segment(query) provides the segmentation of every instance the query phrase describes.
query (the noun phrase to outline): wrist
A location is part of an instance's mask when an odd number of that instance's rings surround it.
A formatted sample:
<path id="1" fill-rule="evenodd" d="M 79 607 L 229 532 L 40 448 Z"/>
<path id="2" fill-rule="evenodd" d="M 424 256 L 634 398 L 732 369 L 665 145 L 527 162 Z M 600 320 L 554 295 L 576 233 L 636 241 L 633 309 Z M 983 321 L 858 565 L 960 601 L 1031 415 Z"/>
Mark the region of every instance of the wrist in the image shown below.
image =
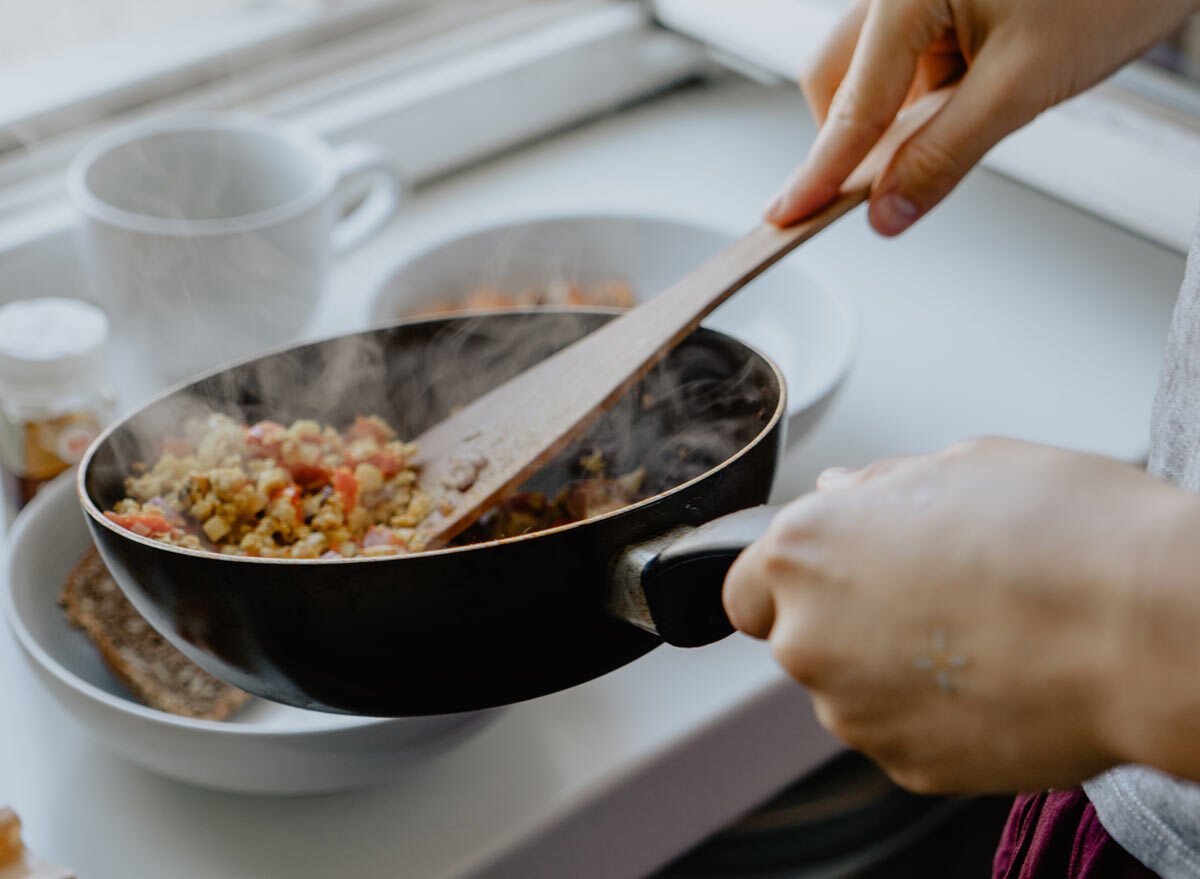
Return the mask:
<path id="1" fill-rule="evenodd" d="M 1200 755 L 1194 745 L 1200 735 L 1200 684 L 1196 684 L 1196 671 L 1200 666 L 1200 498 L 1163 484 L 1155 504 L 1130 525 L 1133 563 L 1113 585 L 1109 641 L 1101 667 L 1109 682 L 1100 711 L 1099 736 L 1114 763 L 1141 763 L 1193 779 L 1200 779 Z"/>

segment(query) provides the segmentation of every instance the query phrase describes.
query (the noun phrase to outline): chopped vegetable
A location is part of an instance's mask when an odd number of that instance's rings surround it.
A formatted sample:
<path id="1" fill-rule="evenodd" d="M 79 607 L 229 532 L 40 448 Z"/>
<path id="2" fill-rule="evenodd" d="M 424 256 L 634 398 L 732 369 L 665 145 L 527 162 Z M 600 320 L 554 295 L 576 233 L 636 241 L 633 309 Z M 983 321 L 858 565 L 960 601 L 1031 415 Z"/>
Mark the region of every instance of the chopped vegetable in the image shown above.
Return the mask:
<path id="1" fill-rule="evenodd" d="M 331 473 L 323 467 L 309 464 L 299 464 L 289 468 L 293 480 L 305 489 L 310 491 L 318 489 L 331 483 Z"/>
<path id="2" fill-rule="evenodd" d="M 145 537 L 156 537 L 171 534 L 176 530 L 165 517 L 157 514 L 135 513 L 119 514 L 106 511 L 105 516 L 117 525 Z"/>
<path id="3" fill-rule="evenodd" d="M 304 508 L 301 488 L 297 484 L 293 483 L 277 490 L 272 496 L 272 499 L 281 497 L 290 502 L 295 512 L 295 519 L 297 524 L 303 523 L 304 519 Z"/>
<path id="4" fill-rule="evenodd" d="M 344 509 L 352 509 L 357 501 L 360 486 L 358 481 L 348 468 L 339 467 L 334 470 L 332 480 L 334 489 L 342 496 Z"/>
<path id="5" fill-rule="evenodd" d="M 333 551 L 339 558 L 357 555 L 368 529 L 377 528 L 372 556 L 406 550 L 412 529 L 432 507 L 428 499 L 416 486 L 416 472 L 404 467 L 415 448 L 395 439 L 395 433 L 381 418 L 361 416 L 343 433 L 307 418 L 287 426 L 266 419 L 248 427 L 215 413 L 186 424 L 182 433 L 163 442 L 163 453 L 151 468 L 142 468 L 126 480 L 127 497 L 115 504 L 114 521 L 136 532 L 175 545 L 201 548 L 203 540 L 223 554 L 315 559 Z"/>
<path id="6" fill-rule="evenodd" d="M 379 526 L 372 526 L 366 533 L 363 539 L 362 544 L 364 548 L 382 546 L 393 546 L 398 547 L 403 546 L 403 543 L 393 529 Z"/>

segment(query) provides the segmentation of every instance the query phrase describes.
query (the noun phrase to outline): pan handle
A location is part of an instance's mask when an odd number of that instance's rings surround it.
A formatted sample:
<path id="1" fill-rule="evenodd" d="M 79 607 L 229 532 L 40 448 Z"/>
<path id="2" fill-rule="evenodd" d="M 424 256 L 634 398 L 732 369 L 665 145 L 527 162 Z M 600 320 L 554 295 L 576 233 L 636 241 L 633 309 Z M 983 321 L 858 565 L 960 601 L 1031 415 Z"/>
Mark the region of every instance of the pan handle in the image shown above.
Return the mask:
<path id="1" fill-rule="evenodd" d="M 695 528 L 678 529 L 645 542 L 628 547 L 617 558 L 612 568 L 608 610 L 615 616 L 660 636 L 665 642 L 682 647 L 702 646 L 719 640 L 734 632 L 722 604 L 722 588 L 725 576 L 734 560 L 744 548 L 764 534 L 770 522 L 781 508 L 777 506 L 758 506 L 735 512 Z"/>

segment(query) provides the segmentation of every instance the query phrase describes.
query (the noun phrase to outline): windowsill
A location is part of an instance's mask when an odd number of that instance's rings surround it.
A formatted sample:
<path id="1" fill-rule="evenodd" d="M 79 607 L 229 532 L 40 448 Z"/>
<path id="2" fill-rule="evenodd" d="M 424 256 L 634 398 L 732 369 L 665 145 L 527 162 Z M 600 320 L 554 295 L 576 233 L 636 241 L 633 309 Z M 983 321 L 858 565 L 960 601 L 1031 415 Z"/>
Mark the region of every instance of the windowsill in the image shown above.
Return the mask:
<path id="1" fill-rule="evenodd" d="M 335 37 L 338 33 L 388 21 L 429 3 L 425 0 L 353 0 L 329 8 L 261 3 L 206 14 L 199 10 L 192 21 L 163 25 L 160 30 L 137 30 L 69 51 L 18 63 L 0 72 L 0 156 L 7 150 L 21 149 L 67 130 L 124 111 L 160 97 L 234 74 L 283 52 L 295 52 Z"/>

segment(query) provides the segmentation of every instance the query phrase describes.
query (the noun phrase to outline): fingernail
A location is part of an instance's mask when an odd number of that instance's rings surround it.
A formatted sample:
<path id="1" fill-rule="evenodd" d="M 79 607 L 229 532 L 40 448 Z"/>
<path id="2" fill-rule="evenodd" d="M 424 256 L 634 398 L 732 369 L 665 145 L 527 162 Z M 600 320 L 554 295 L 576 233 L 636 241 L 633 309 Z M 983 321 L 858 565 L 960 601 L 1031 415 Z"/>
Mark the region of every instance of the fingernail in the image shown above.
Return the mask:
<path id="1" fill-rule="evenodd" d="M 857 472 L 855 469 L 844 467 L 835 467 L 827 469 L 820 474 L 817 479 L 817 489 L 833 488 L 845 482 Z"/>
<path id="2" fill-rule="evenodd" d="M 914 222 L 918 215 L 918 208 L 911 201 L 896 193 L 891 193 L 878 200 L 874 207 L 873 218 L 876 229 L 883 234 L 888 235 L 898 234 L 906 229 Z"/>
<path id="3" fill-rule="evenodd" d="M 764 217 L 770 221 L 775 221 L 780 214 L 786 200 L 787 191 L 783 190 L 776 195 L 767 205 L 764 210 Z"/>

